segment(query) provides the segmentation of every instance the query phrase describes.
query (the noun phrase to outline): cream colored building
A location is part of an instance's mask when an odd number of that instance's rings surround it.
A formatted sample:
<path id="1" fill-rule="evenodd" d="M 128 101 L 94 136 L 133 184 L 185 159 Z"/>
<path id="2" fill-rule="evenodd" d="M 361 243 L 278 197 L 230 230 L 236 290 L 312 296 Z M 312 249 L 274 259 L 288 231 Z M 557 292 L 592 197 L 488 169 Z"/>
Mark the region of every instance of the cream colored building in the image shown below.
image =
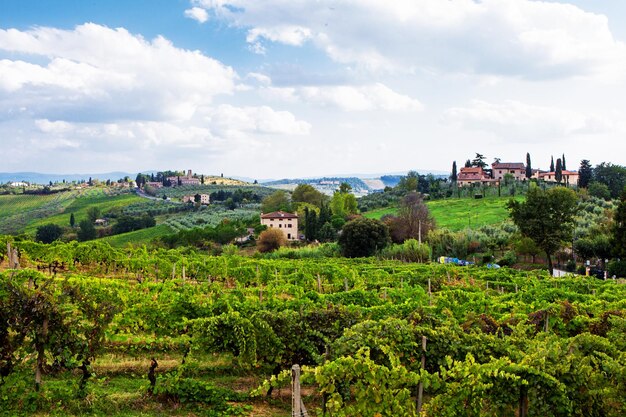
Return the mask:
<path id="1" fill-rule="evenodd" d="M 200 204 L 207 205 L 211 204 L 210 203 L 210 195 L 208 194 L 199 194 L 200 196 Z M 187 196 L 183 196 L 182 200 L 184 203 L 191 202 L 195 202 L 195 195 L 185 195 Z"/>
<path id="2" fill-rule="evenodd" d="M 261 224 L 265 225 L 269 228 L 277 228 L 282 230 L 288 240 L 294 241 L 299 239 L 298 228 L 298 217 L 296 214 L 280 211 L 269 213 L 261 213 Z"/>
<path id="3" fill-rule="evenodd" d="M 515 180 L 520 181 L 526 181 L 526 166 L 522 163 L 513 163 L 507 162 L 503 163 L 501 162 L 497 162 L 492 164 L 492 177 L 497 180 L 503 180 L 505 175 L 510 174 Z"/>

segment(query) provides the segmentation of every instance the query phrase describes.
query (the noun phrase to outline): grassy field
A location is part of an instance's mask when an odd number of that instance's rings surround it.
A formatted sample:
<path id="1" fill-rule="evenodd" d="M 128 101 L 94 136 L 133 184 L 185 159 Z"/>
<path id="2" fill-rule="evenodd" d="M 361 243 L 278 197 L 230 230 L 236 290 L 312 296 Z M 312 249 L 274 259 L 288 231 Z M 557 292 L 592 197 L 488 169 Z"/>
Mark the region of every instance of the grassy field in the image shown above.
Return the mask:
<path id="1" fill-rule="evenodd" d="M 436 221 L 438 227 L 445 228 L 455 231 L 461 230 L 467 227 L 472 228 L 500 223 L 508 218 L 508 212 L 506 205 L 510 198 L 496 198 L 472 199 L 468 198 L 428 201 L 427 205 Z M 369 218 L 379 219 L 383 216 L 388 214 L 397 215 L 397 208 L 391 207 L 366 212 L 364 215 Z M 520 201 L 523 197 L 516 197 Z"/>
<path id="2" fill-rule="evenodd" d="M 35 231 L 37 227 L 43 224 L 53 223 L 63 226 L 69 225 L 70 214 L 74 214 L 77 224 L 82 220 L 87 218 L 87 211 L 90 207 L 97 206 L 103 214 L 116 207 L 123 207 L 139 201 L 144 200 L 134 194 L 124 194 L 111 196 L 101 192 L 78 197 L 74 200 L 60 213 L 45 218 L 37 219 L 29 223 L 25 230 L 27 233 Z"/>
<path id="3" fill-rule="evenodd" d="M 6 195 L 0 196 L 0 233 L 13 233 L 22 231 L 30 223 L 39 219 L 44 219 L 61 212 L 72 203 L 77 193 L 72 191 L 48 195 Z"/>
<path id="4" fill-rule="evenodd" d="M 174 232 L 168 225 L 162 224 L 154 227 L 121 234 L 112 236 L 109 236 L 102 239 L 104 241 L 115 247 L 123 247 L 128 244 L 137 245 L 147 244 L 155 238 L 172 233 Z"/>

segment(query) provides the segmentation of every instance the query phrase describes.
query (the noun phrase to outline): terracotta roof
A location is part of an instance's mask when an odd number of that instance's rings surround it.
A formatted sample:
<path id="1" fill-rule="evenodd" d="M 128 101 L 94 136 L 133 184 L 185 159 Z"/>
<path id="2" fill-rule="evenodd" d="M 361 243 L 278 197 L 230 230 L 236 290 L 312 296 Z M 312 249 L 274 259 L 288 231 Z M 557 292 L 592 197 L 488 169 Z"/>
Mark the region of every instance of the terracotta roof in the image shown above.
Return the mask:
<path id="1" fill-rule="evenodd" d="M 465 173 L 470 174 L 483 174 L 484 170 L 480 167 L 463 167 L 459 170 L 461 174 Z"/>
<path id="2" fill-rule="evenodd" d="M 261 218 L 265 219 L 272 218 L 297 218 L 299 217 L 295 214 L 287 212 L 280 211 L 276 211 L 276 212 L 267 213 L 265 214 L 261 213 Z"/>
<path id="3" fill-rule="evenodd" d="M 517 163 L 505 162 L 503 163 L 499 162 L 501 163 L 493 163 L 492 166 L 493 169 L 516 169 L 525 170 L 525 165 L 522 163 Z"/>

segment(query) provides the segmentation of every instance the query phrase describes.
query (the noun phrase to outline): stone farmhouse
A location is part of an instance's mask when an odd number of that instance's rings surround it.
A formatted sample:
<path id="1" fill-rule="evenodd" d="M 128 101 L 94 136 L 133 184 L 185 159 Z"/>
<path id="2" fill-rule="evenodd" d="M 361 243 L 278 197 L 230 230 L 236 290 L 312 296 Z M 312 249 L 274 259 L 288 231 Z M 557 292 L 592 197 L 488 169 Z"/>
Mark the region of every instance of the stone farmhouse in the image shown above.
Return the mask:
<path id="1" fill-rule="evenodd" d="M 525 164 L 513 162 L 496 162 L 491 165 L 491 175 L 480 167 L 462 167 L 457 177 L 457 185 L 464 186 L 476 184 L 485 185 L 497 185 L 504 179 L 507 174 L 511 175 L 515 181 L 527 181 Z M 556 176 L 555 172 L 547 172 L 533 169 L 531 178 L 534 179 L 551 183 L 556 183 Z M 562 171 L 562 184 L 568 186 L 578 185 L 578 172 L 574 171 Z"/>
<path id="2" fill-rule="evenodd" d="M 208 194 L 199 194 L 200 198 L 200 204 L 207 205 L 211 204 L 210 203 L 210 195 Z M 195 202 L 195 195 L 186 195 L 182 197 L 182 199 L 183 203 L 194 202 Z"/>
<path id="3" fill-rule="evenodd" d="M 289 241 L 294 241 L 299 239 L 298 228 L 298 217 L 296 214 L 280 211 L 268 213 L 261 213 L 261 224 L 265 225 L 269 228 L 277 228 L 281 230 Z"/>

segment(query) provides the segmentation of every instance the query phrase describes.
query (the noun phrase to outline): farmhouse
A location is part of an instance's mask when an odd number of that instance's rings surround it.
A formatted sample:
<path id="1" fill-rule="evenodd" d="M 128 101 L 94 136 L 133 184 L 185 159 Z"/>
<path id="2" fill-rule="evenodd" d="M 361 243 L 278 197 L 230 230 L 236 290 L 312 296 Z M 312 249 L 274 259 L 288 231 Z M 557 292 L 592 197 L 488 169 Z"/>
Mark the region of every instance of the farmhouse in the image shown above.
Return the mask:
<path id="1" fill-rule="evenodd" d="M 209 205 L 210 203 L 210 195 L 208 194 L 199 194 L 200 199 L 200 203 L 204 205 Z M 184 203 L 191 202 L 195 202 L 195 195 L 185 195 L 187 196 L 183 196 L 182 200 Z"/>
<path id="2" fill-rule="evenodd" d="M 571 171 L 564 170 L 562 173 L 562 178 L 561 183 L 565 185 L 570 186 L 577 185 L 578 181 L 579 175 L 577 171 Z M 556 172 L 539 172 L 535 175 L 537 179 L 542 180 L 546 182 L 555 183 L 557 182 L 556 177 Z"/>
<path id="3" fill-rule="evenodd" d="M 145 186 L 148 186 L 154 188 L 162 188 L 163 186 L 162 182 L 156 181 L 147 181 L 149 182 L 145 182 Z"/>
<path id="4" fill-rule="evenodd" d="M 298 217 L 296 214 L 280 211 L 268 213 L 261 213 L 261 224 L 265 225 L 269 228 L 278 228 L 282 230 L 288 240 L 298 240 Z"/>
<path id="5" fill-rule="evenodd" d="M 514 180 L 519 181 L 526 181 L 526 166 L 522 163 L 500 162 L 496 162 L 492 164 L 492 175 L 494 179 L 499 180 L 503 180 L 505 175 L 509 174 L 513 176 Z"/>
<path id="6" fill-rule="evenodd" d="M 463 186 L 475 184 L 484 184 L 489 185 L 499 182 L 491 178 L 488 174 L 484 172 L 483 168 L 479 167 L 462 167 L 457 177 L 457 183 L 459 186 Z"/>

